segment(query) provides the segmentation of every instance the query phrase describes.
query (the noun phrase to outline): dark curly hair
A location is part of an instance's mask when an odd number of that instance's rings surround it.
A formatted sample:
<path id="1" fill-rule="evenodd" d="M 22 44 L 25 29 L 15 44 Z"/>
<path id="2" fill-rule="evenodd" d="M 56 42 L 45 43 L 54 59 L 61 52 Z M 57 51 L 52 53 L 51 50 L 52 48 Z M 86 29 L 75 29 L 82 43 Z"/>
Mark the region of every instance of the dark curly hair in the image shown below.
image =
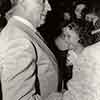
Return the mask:
<path id="1" fill-rule="evenodd" d="M 97 35 L 92 35 L 91 32 L 92 28 L 93 28 L 90 23 L 86 23 L 89 24 L 86 26 L 88 26 L 86 30 L 85 28 L 87 27 L 81 27 L 77 24 L 74 22 L 71 23 L 67 26 L 72 30 L 74 30 L 79 37 L 79 41 L 78 42 L 84 47 L 86 47 L 95 43 L 97 39 Z"/>
<path id="2" fill-rule="evenodd" d="M 85 47 L 86 47 L 95 43 L 96 37 L 96 36 L 91 34 L 91 31 L 93 27 L 91 27 L 91 24 L 89 25 L 90 29 L 85 31 L 84 32 L 84 28 L 82 27 L 78 30 L 80 30 L 79 33 L 79 39 L 80 37 L 79 43 Z"/>
<path id="3" fill-rule="evenodd" d="M 86 0 L 77 0 L 73 2 L 72 17 L 72 22 L 76 23 L 76 24 L 79 28 L 76 29 L 80 39 L 79 42 L 79 43 L 85 47 L 93 44 L 94 42 L 95 44 L 96 36 L 97 35 L 93 35 L 92 36 L 91 31 L 95 29 L 92 22 L 89 22 L 85 20 L 85 15 L 93 11 L 93 9 L 90 3 L 90 1 Z M 75 12 L 74 12 L 77 5 L 79 5 L 80 4 L 84 4 L 85 6 L 85 7 L 82 11 L 81 13 L 82 17 L 81 19 L 77 19 L 75 15 Z"/>
<path id="4" fill-rule="evenodd" d="M 9 0 L 0 0 L 0 13 L 1 15 L 5 15 L 6 12 L 10 10 L 9 9 L 11 8 L 11 1 Z"/>
<path id="5" fill-rule="evenodd" d="M 1 16 L 0 19 L 0 28 L 3 29 L 7 23 L 7 19 L 3 16 Z"/>
<path id="6" fill-rule="evenodd" d="M 6 12 L 8 12 L 11 8 L 11 1 L 9 0 L 0 0 L 0 31 L 4 28 L 7 23 L 7 20 L 5 16 Z"/>

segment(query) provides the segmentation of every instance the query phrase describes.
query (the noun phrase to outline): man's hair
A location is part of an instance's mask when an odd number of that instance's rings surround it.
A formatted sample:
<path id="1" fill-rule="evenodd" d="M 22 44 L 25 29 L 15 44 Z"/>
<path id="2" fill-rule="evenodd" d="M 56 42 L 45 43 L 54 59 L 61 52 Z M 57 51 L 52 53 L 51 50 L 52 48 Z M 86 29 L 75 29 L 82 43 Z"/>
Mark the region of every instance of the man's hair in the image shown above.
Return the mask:
<path id="1" fill-rule="evenodd" d="M 15 12 L 16 12 L 18 4 L 19 5 L 21 5 L 22 7 L 23 2 L 27 1 L 25 0 L 10 0 L 11 2 L 11 6 L 7 13 L 6 14 L 7 19 L 9 19 L 14 13 Z"/>

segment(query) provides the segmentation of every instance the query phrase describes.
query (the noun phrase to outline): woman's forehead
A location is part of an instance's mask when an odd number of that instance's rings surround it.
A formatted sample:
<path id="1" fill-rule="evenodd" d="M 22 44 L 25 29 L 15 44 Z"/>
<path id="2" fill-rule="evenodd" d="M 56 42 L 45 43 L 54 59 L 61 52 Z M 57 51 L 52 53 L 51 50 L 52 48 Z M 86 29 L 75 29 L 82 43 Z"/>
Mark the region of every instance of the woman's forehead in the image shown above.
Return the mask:
<path id="1" fill-rule="evenodd" d="M 63 29 L 63 34 L 68 35 L 66 34 L 71 34 L 73 32 L 72 28 L 71 30 L 68 26 Z"/>

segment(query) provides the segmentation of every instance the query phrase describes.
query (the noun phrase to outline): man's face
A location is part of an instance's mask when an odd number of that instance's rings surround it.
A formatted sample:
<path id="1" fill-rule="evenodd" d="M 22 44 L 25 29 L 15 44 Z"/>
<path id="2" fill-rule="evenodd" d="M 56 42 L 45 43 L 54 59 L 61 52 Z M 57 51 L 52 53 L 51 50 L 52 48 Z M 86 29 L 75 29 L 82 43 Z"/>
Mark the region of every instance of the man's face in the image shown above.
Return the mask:
<path id="1" fill-rule="evenodd" d="M 82 17 L 82 12 L 85 7 L 86 7 L 85 4 L 79 4 L 76 6 L 75 13 L 77 19 L 81 19 Z"/>
<path id="2" fill-rule="evenodd" d="M 35 0 L 36 2 L 35 3 L 36 5 L 34 6 L 36 6 L 33 11 L 33 17 L 37 25 L 37 26 L 41 26 L 39 25 L 44 24 L 47 13 L 47 12 L 51 10 L 51 7 L 48 1 L 49 0 Z"/>
<path id="3" fill-rule="evenodd" d="M 71 49 L 75 47 L 79 44 L 78 42 L 79 38 L 75 30 L 73 29 L 69 29 L 71 28 L 67 26 L 67 27 L 64 28 L 63 31 L 64 36 L 67 44 L 68 44 L 70 50 Z"/>

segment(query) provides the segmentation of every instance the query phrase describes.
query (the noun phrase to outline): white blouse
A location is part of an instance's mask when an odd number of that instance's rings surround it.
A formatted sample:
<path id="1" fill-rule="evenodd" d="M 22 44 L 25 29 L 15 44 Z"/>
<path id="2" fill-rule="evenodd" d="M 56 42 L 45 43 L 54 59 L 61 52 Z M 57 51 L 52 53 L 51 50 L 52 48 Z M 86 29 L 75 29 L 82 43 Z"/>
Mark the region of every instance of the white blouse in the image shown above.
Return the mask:
<path id="1" fill-rule="evenodd" d="M 80 55 L 76 55 L 76 57 L 76 59 L 72 60 L 73 62 L 74 67 L 73 68 L 73 78 L 69 81 L 68 85 L 69 91 L 66 92 L 64 96 L 64 100 L 100 100 L 100 42 L 97 43 L 84 49 L 82 53 Z M 71 58 L 75 58 L 75 57 L 71 57 Z"/>

